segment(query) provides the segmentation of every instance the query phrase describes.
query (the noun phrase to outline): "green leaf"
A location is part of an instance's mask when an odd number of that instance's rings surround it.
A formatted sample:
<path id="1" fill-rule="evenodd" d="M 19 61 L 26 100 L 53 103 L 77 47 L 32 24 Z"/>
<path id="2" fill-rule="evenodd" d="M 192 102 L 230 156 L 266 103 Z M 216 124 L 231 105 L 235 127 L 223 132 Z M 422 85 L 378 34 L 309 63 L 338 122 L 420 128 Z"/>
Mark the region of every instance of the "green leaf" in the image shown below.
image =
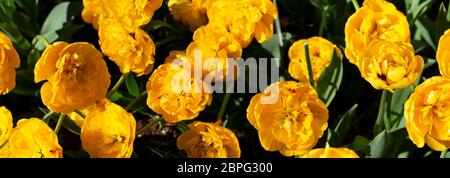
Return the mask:
<path id="1" fill-rule="evenodd" d="M 417 19 L 417 18 L 422 16 L 431 8 L 433 0 L 426 0 L 421 2 L 421 0 L 406 0 L 407 17 L 410 24 L 414 24 L 414 23 Z"/>
<path id="2" fill-rule="evenodd" d="M 329 106 L 336 95 L 337 92 L 341 84 L 343 75 L 343 67 L 342 62 L 337 53 L 334 49 L 333 56 L 333 57 L 330 64 L 323 72 L 317 83 L 317 85 L 316 90 L 319 96 L 326 105 Z"/>
<path id="3" fill-rule="evenodd" d="M 434 59 L 427 58 L 425 61 L 424 68 L 423 70 L 425 70 L 433 66 L 438 62 Z"/>
<path id="4" fill-rule="evenodd" d="M 135 75 L 129 74 L 126 79 L 125 81 L 126 87 L 128 91 L 128 92 L 131 96 L 138 97 L 140 94 L 139 87 L 134 76 Z"/>
<path id="5" fill-rule="evenodd" d="M 420 18 L 420 20 L 415 21 L 415 25 L 417 29 L 417 33 L 421 34 L 426 43 L 432 47 L 432 49 L 436 51 L 437 48 L 435 43 L 434 42 L 434 36 L 434 23 L 430 20 L 426 18 Z"/>
<path id="6" fill-rule="evenodd" d="M 369 144 L 371 140 L 368 139 L 362 136 L 358 135 L 351 144 L 347 145 L 346 147 L 351 149 L 358 153 L 363 154 L 368 154 L 369 152 Z"/>
<path id="7" fill-rule="evenodd" d="M 350 128 L 353 126 L 356 116 L 357 113 L 356 113 L 358 106 L 358 104 L 356 104 L 346 112 L 340 119 L 336 121 L 338 123 L 336 123 L 332 133 L 333 133 L 333 138 L 329 139 L 333 141 L 333 145 L 340 145 L 340 144 L 345 137 Z"/>
<path id="8" fill-rule="evenodd" d="M 38 50 L 34 49 L 32 49 L 29 53 L 27 57 L 27 67 L 30 68 L 34 68 L 34 67 L 36 63 L 40 57 L 40 54 Z"/>
<path id="9" fill-rule="evenodd" d="M 407 136 L 408 134 L 405 128 L 399 129 L 394 132 L 388 132 L 384 130 L 377 135 L 369 144 L 370 152 L 370 157 L 373 158 L 397 157 L 399 152 L 407 151 L 405 146 L 404 145 L 406 139 L 407 141 Z M 410 144 L 412 143 L 407 142 Z"/>
<path id="10" fill-rule="evenodd" d="M 177 122 L 177 128 L 181 131 L 179 132 L 183 133 L 189 130 L 189 128 L 185 122 L 179 122 L 178 124 Z"/>
<path id="11" fill-rule="evenodd" d="M 387 136 L 387 132 L 384 130 L 380 133 L 368 144 L 370 149 L 370 158 L 379 158 L 383 157 L 385 151 L 389 144 L 388 141 Z"/>
<path id="12" fill-rule="evenodd" d="M 114 102 L 119 100 L 123 98 L 123 95 L 119 92 L 121 91 L 118 91 L 114 92 L 110 99 L 112 100 L 110 101 L 114 101 Z"/>
<path id="13" fill-rule="evenodd" d="M 76 16 L 80 16 L 83 8 L 83 6 L 81 2 L 71 1 L 67 2 L 64 2 L 57 5 L 53 8 L 49 14 L 44 22 L 41 30 L 41 34 L 46 34 L 48 33 L 57 31 L 62 29 L 69 24 L 73 24 L 72 23 Z"/>
<path id="14" fill-rule="evenodd" d="M 64 2 L 59 4 L 53 8 L 47 17 L 43 25 L 40 33 L 46 38 L 49 43 L 59 40 L 65 41 L 69 41 L 73 34 L 80 30 L 85 25 L 78 25 L 71 22 L 78 16 L 80 16 L 83 6 L 81 2 L 69 1 L 71 2 Z M 34 37 L 33 42 L 35 49 L 42 50 L 46 47 L 43 42 L 38 40 Z"/>
<path id="15" fill-rule="evenodd" d="M 269 40 L 268 40 L 261 45 L 263 49 L 265 49 L 270 52 L 273 56 L 275 58 L 281 58 L 280 52 L 280 48 L 277 34 L 274 34 L 272 38 Z"/>
<path id="16" fill-rule="evenodd" d="M 78 126 L 76 124 L 73 120 L 67 117 L 63 120 L 62 126 L 74 134 L 79 135 L 80 135 L 81 131 L 81 128 Z M 56 121 L 59 119 L 56 117 L 51 118 Z"/>
<path id="17" fill-rule="evenodd" d="M 52 43 L 58 40 L 65 41 L 70 41 L 72 35 L 85 26 L 83 25 L 77 25 L 71 24 L 73 25 L 68 25 L 62 29 L 55 31 L 49 32 L 43 35 L 47 40 L 50 43 Z M 44 43 L 36 38 L 34 38 L 33 41 L 35 48 L 41 51 L 45 49 L 46 47 Z"/>
<path id="18" fill-rule="evenodd" d="M 78 127 L 74 121 L 68 118 L 66 118 L 65 120 L 64 118 L 63 124 L 62 126 L 69 130 L 71 132 L 77 135 L 80 135 L 81 131 L 81 128 L 79 126 Z"/>
<path id="19" fill-rule="evenodd" d="M 438 15 L 435 22 L 435 33 L 434 38 L 436 46 L 437 46 L 438 43 L 441 36 L 446 30 L 450 28 L 450 22 L 447 18 L 448 13 L 444 3 L 442 2 L 439 9 Z"/>

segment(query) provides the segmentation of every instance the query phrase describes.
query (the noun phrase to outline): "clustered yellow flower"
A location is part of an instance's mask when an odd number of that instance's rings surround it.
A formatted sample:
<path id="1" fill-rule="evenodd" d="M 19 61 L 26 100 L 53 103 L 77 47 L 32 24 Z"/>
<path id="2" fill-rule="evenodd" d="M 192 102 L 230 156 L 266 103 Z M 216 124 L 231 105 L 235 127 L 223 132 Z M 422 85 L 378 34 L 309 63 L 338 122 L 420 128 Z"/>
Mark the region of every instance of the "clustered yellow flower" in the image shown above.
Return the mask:
<path id="1" fill-rule="evenodd" d="M 440 38 L 437 51 L 436 57 L 437 63 L 438 63 L 441 75 L 445 76 L 446 77 L 450 77 L 450 46 L 449 48 L 450 42 L 450 29 L 449 29 L 444 32 L 444 33 Z"/>
<path id="2" fill-rule="evenodd" d="M 46 81 L 41 89 L 41 97 L 44 104 L 53 111 L 68 114 L 76 110 L 85 108 L 91 105 L 95 102 L 105 97 L 110 83 L 110 75 L 102 54 L 92 45 L 88 43 L 80 42 L 69 44 L 65 42 L 57 42 L 47 47 L 36 64 L 34 71 L 35 77 L 35 82 Z"/>
<path id="3" fill-rule="evenodd" d="M 130 28 L 137 28 L 150 22 L 152 18 L 154 13 L 162 4 L 162 0 L 83 0 L 83 4 L 84 8 L 82 12 L 82 17 L 85 22 L 93 24 L 94 28 L 98 29 L 105 20 L 113 19 Z"/>
<path id="4" fill-rule="evenodd" d="M 404 114 L 406 121 L 406 128 L 410 138 L 417 147 L 422 148 L 425 143 L 434 150 L 438 151 L 442 151 L 445 149 L 450 147 L 450 103 L 450 79 L 442 76 L 437 76 L 428 79 L 417 87 L 413 93 L 404 105 Z"/>
<path id="5" fill-rule="evenodd" d="M 321 75 L 323 71 L 331 62 L 333 55 L 335 49 L 341 60 L 343 57 L 341 50 L 335 45 L 329 41 L 321 37 L 311 37 L 311 38 L 299 40 L 293 43 L 289 50 L 289 55 L 290 61 L 288 69 L 290 75 L 295 79 L 301 82 L 309 82 L 309 77 L 304 46 L 306 42 L 309 46 L 309 51 L 314 81 L 317 82 Z"/>
<path id="6" fill-rule="evenodd" d="M 15 87 L 16 83 L 15 79 L 16 77 L 16 72 L 15 70 L 19 67 L 20 63 L 20 59 L 18 54 L 15 49 L 11 41 L 4 33 L 0 32 L 0 77 L 1 75 L 0 84 L 0 96 L 9 92 Z"/>
<path id="7" fill-rule="evenodd" d="M 276 7 L 271 0 L 169 0 L 168 5 L 169 9 L 174 19 L 189 27 L 190 30 L 194 31 L 200 27 L 210 23 L 216 23 L 226 27 L 229 32 L 236 38 L 244 48 L 250 44 L 255 37 L 259 44 L 271 38 L 273 34 L 273 21 L 278 15 Z"/>
<path id="8" fill-rule="evenodd" d="M 0 106 L 0 158 L 1 156 L 1 147 L 6 143 L 10 136 L 13 128 L 13 120 L 12 116 L 10 112 L 7 108 L 2 106 L 1 108 Z"/>
<path id="9" fill-rule="evenodd" d="M 198 122 L 199 121 L 189 124 L 188 126 L 190 129 L 178 137 L 177 141 L 177 145 L 180 150 L 185 150 L 190 158 L 240 158 L 241 152 L 238 140 L 234 133 L 230 130 L 212 123 Z"/>
<path id="10" fill-rule="evenodd" d="M 286 156 L 299 156 L 305 154 L 315 146 L 318 140 L 323 134 L 324 130 L 328 127 L 328 111 L 326 106 L 319 98 L 316 92 L 309 83 L 299 83 L 292 81 L 283 81 L 271 85 L 262 93 L 257 94 L 251 99 L 250 104 L 247 109 L 247 119 L 258 131 L 261 144 L 266 151 L 279 151 Z M 272 98 L 276 102 L 268 103 L 262 101 L 262 99 Z"/>
<path id="11" fill-rule="evenodd" d="M 88 152 L 91 157 L 96 158 L 130 158 L 133 151 L 133 145 L 135 137 L 136 127 L 136 122 L 133 116 L 120 106 L 105 99 L 96 103 L 86 116 L 82 127 L 80 136 L 83 149 Z"/>
<path id="12" fill-rule="evenodd" d="M 345 53 L 350 62 L 356 65 L 359 69 L 363 78 L 367 80 L 375 89 L 385 89 L 392 92 L 396 89 L 401 89 L 409 86 L 416 81 L 422 72 L 423 62 L 422 57 L 414 55 L 414 50 L 410 42 L 410 36 L 409 25 L 405 15 L 398 11 L 393 4 L 384 0 L 366 0 L 361 8 L 356 11 L 348 20 L 345 29 L 345 40 L 346 46 Z"/>
<path id="13" fill-rule="evenodd" d="M 384 0 L 365 0 L 362 7 L 357 10 L 348 20 L 345 27 L 345 42 L 346 44 L 345 53 L 350 62 L 357 65 L 358 56 L 366 49 L 373 40 L 378 39 L 396 42 L 403 42 L 410 43 L 410 35 L 409 24 L 405 15 L 398 11 L 392 3 Z"/>
<path id="14" fill-rule="evenodd" d="M 95 28 L 99 30 L 99 41 L 102 51 L 114 62 L 118 65 L 122 73 L 134 72 L 139 76 L 149 74 L 153 68 L 155 52 L 155 45 L 151 38 L 144 30 L 140 29 L 141 26 L 149 23 L 152 18 L 154 13 L 162 4 L 162 0 L 83 0 L 84 8 L 82 14 L 84 21 L 88 23 L 92 23 Z"/>
<path id="15" fill-rule="evenodd" d="M 386 89 L 392 91 L 395 89 L 402 89 L 414 83 L 421 74 L 424 63 L 424 61 L 421 56 L 415 56 L 413 47 L 409 43 L 384 41 L 380 40 L 375 40 L 368 46 L 366 50 L 359 55 L 358 60 L 358 64 L 362 77 L 366 79 L 375 89 Z"/>
<path id="16" fill-rule="evenodd" d="M 306 154 L 301 157 L 303 158 L 359 158 L 359 157 L 354 151 L 347 148 L 336 148 L 330 147 L 328 143 L 327 143 L 325 148 L 322 148 L 314 149 L 310 151 Z"/>
<path id="17" fill-rule="evenodd" d="M 161 65 L 152 74 L 147 84 L 147 88 L 148 94 L 147 103 L 150 108 L 157 113 L 162 115 L 165 121 L 171 123 L 176 123 L 185 120 L 191 120 L 198 116 L 200 112 L 204 110 L 206 106 L 210 105 L 213 96 L 208 91 L 210 90 L 203 85 L 203 80 L 193 77 L 191 72 L 182 66 L 178 66 L 170 63 L 165 64 Z"/>
<path id="18" fill-rule="evenodd" d="M 147 33 L 143 30 L 139 28 L 135 28 L 131 30 L 127 30 L 125 27 L 118 23 L 113 21 L 109 21 L 109 23 L 102 24 L 99 28 L 99 42 L 103 53 L 107 56 L 119 66 L 122 73 L 128 73 L 131 71 L 137 74 L 137 76 L 141 76 L 150 73 L 153 68 L 155 51 L 155 44 Z"/>
<path id="19" fill-rule="evenodd" d="M 234 77 L 228 77 L 230 67 L 234 67 L 234 63 L 228 60 L 229 58 L 234 59 L 240 58 L 242 54 L 242 48 L 240 44 L 226 29 L 226 28 L 220 25 L 212 23 L 209 24 L 200 28 L 196 30 L 193 36 L 193 42 L 188 45 L 186 52 L 190 59 L 194 59 L 201 60 L 203 68 L 202 69 L 202 76 L 205 77 L 211 74 L 221 73 L 223 75 L 218 75 L 218 78 L 214 77 L 214 80 L 226 79 L 230 79 L 234 80 Z M 195 61 L 190 61 L 194 65 Z M 210 60 L 215 59 L 217 60 Z"/>
<path id="20" fill-rule="evenodd" d="M 169 0 L 168 2 L 168 6 L 171 14 L 174 19 L 189 27 L 190 31 L 194 31 L 198 28 L 208 23 L 207 14 L 206 16 L 207 9 L 205 5 L 214 1 L 215 0 Z"/>
<path id="21" fill-rule="evenodd" d="M 234 37 L 240 42 L 242 47 L 247 47 L 251 43 L 254 37 L 260 43 L 272 38 L 273 32 L 273 21 L 277 18 L 278 14 L 276 7 L 271 0 L 217 0 L 207 9 L 207 15 L 210 23 L 217 23 L 225 26 Z"/>
<path id="22" fill-rule="evenodd" d="M 17 126 L 13 129 L 8 141 L 0 150 L 0 157 L 11 158 L 62 158 L 62 147 L 59 145 L 57 135 L 53 131 L 46 123 L 39 119 L 35 118 L 29 119 L 22 119 L 17 122 Z"/>

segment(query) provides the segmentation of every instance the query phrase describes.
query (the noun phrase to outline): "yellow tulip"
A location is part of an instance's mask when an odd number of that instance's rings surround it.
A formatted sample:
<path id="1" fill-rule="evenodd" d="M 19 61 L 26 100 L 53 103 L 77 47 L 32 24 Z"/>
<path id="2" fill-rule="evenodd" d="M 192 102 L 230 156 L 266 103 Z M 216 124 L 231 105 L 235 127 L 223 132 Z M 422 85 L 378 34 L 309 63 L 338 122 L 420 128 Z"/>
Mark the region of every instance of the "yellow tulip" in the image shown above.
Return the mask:
<path id="1" fill-rule="evenodd" d="M 328 111 L 325 105 L 319 98 L 315 90 L 311 87 L 309 83 L 299 83 L 291 81 L 283 81 L 271 85 L 262 93 L 256 95 L 251 99 L 250 104 L 247 110 L 247 118 L 252 125 L 258 130 L 260 142 L 264 149 L 268 151 L 280 151 L 284 156 L 303 155 L 313 148 L 327 127 L 328 115 Z M 275 98 L 276 102 L 268 104 L 264 103 L 262 99 Z"/>
<path id="2" fill-rule="evenodd" d="M 401 89 L 409 86 L 415 82 L 420 75 L 424 64 L 424 62 L 421 56 L 415 56 L 413 47 L 409 43 L 374 40 L 367 48 L 364 52 L 359 55 L 358 60 L 358 66 L 362 76 L 365 79 L 376 89 L 386 89 L 392 91 L 395 89 Z"/>
<path id="3" fill-rule="evenodd" d="M 135 73 L 139 76 L 145 75 L 150 73 L 153 68 L 155 51 L 155 44 L 147 33 L 140 28 L 136 28 L 132 30 L 129 30 L 120 24 L 113 21 L 110 21 L 101 25 L 99 29 L 99 41 L 101 48 L 105 55 L 106 55 L 119 66 L 120 71 L 123 73 L 128 73 L 131 71 Z"/>
<path id="4" fill-rule="evenodd" d="M 107 67 L 101 52 L 96 49 L 93 45 L 84 42 L 80 42 L 69 44 L 65 42 L 57 42 L 47 47 L 38 61 L 34 69 L 35 78 L 35 82 L 46 81 L 41 89 L 41 97 L 44 104 L 53 111 L 68 114 L 78 109 L 82 109 L 94 104 L 94 102 L 105 97 L 110 83 L 110 75 Z"/>
<path id="5" fill-rule="evenodd" d="M 0 147 L 5 143 L 6 143 L 10 136 L 13 129 L 13 120 L 12 116 L 10 112 L 7 108 L 2 106 L 1 108 L 0 106 Z"/>
<path id="6" fill-rule="evenodd" d="M 190 59 L 195 60 L 201 60 L 203 68 L 202 73 L 203 78 L 211 74 L 216 77 L 215 72 L 220 72 L 224 75 L 217 75 L 220 77 L 216 78 L 214 76 L 214 80 L 222 80 L 226 78 L 232 74 L 228 75 L 230 67 L 234 67 L 234 65 L 226 59 L 230 58 L 235 59 L 241 57 L 242 53 L 242 49 L 239 43 L 231 34 L 227 32 L 226 28 L 216 24 L 211 23 L 207 25 L 200 28 L 195 31 L 193 37 L 193 41 L 187 48 L 186 52 Z M 192 65 L 194 65 L 195 61 L 191 61 Z M 216 59 L 219 61 L 212 60 L 210 59 Z"/>
<path id="7" fill-rule="evenodd" d="M 133 146 L 135 138 L 136 128 L 136 122 L 133 116 L 120 106 L 108 101 L 104 100 L 97 103 L 97 104 L 86 116 L 80 135 L 83 149 L 88 152 L 91 157 L 98 158 L 130 158 L 133 151 Z"/>
<path id="8" fill-rule="evenodd" d="M 7 143 L 5 153 L 5 157 L 12 158 L 62 158 L 62 147 L 59 145 L 57 136 L 49 126 L 46 123 L 39 119 L 35 118 L 29 119 L 22 119 L 18 121 L 16 128 L 14 128 L 9 140 Z"/>
<path id="9" fill-rule="evenodd" d="M 410 42 L 410 35 L 409 24 L 405 15 L 398 11 L 392 3 L 384 0 L 365 0 L 362 7 L 355 12 L 348 20 L 345 27 L 345 42 L 346 44 L 345 53 L 350 62 L 357 65 L 359 63 L 357 60 L 359 56 L 373 40 L 378 39 L 387 40 L 395 42 Z"/>
<path id="10" fill-rule="evenodd" d="M 190 31 L 194 31 L 198 28 L 207 24 L 208 23 L 208 19 L 206 15 L 206 9 L 201 5 L 204 5 L 199 3 L 193 2 L 197 0 L 169 0 L 168 5 L 171 14 L 174 19 L 189 27 Z"/>
<path id="11" fill-rule="evenodd" d="M 82 17 L 84 21 L 88 23 L 92 23 L 95 29 L 97 29 L 105 22 L 103 21 L 113 20 L 120 23 L 126 27 L 133 29 L 149 23 L 152 18 L 155 11 L 160 8 L 162 4 L 162 0 L 83 0 L 84 8 L 82 12 Z"/>
<path id="12" fill-rule="evenodd" d="M 325 148 L 322 148 L 314 149 L 310 151 L 306 154 L 301 157 L 303 158 L 359 158 L 359 157 L 353 150 L 346 148 L 334 148 L 330 147 L 328 143 L 327 143 Z"/>
<path id="13" fill-rule="evenodd" d="M 218 0 L 211 5 L 211 6 L 208 10 L 207 15 L 210 23 L 217 23 L 227 28 L 229 32 L 233 35 L 235 39 L 239 41 L 242 47 L 246 48 L 252 41 L 255 37 L 260 44 L 267 40 L 272 38 L 273 32 L 273 21 L 277 18 L 278 14 L 277 10 L 272 1 L 268 0 Z"/>
<path id="14" fill-rule="evenodd" d="M 226 128 L 211 123 L 197 122 L 199 121 L 187 125 L 190 129 L 178 137 L 177 142 L 178 149 L 185 150 L 190 158 L 239 158 L 241 153 L 238 140 L 234 133 L 230 130 Z"/>
<path id="15" fill-rule="evenodd" d="M 437 76 L 428 79 L 417 87 L 413 93 L 404 105 L 404 114 L 406 121 L 406 128 L 410 138 L 417 147 L 422 148 L 425 143 L 434 150 L 438 151 L 442 151 L 445 149 L 450 147 L 450 85 L 450 79 L 441 76 Z"/>
<path id="16" fill-rule="evenodd" d="M 290 74 L 293 78 L 302 82 L 309 82 L 309 76 L 308 72 L 306 59 L 305 55 L 304 44 L 308 42 L 309 48 L 310 58 L 312 66 L 313 77 L 315 82 L 319 79 L 323 71 L 330 63 L 332 59 L 333 55 L 333 51 L 336 50 L 341 60 L 342 58 L 342 54 L 341 50 L 332 43 L 325 39 L 320 37 L 311 37 L 311 38 L 299 40 L 292 45 L 289 50 L 289 55 L 290 61 L 288 70 Z"/>
<path id="17" fill-rule="evenodd" d="M 198 116 L 200 112 L 204 110 L 206 106 L 210 105 L 212 100 L 212 96 L 208 91 L 210 90 L 203 86 L 203 81 L 191 76 L 191 73 L 180 66 L 178 67 L 171 64 L 162 64 L 153 73 L 147 83 L 147 90 L 148 94 L 147 103 L 150 108 L 155 112 L 162 115 L 165 121 L 169 123 L 176 123 L 185 120 L 191 120 Z"/>
<path id="18" fill-rule="evenodd" d="M 19 68 L 20 63 L 20 59 L 18 54 L 15 49 L 11 41 L 5 34 L 0 31 L 0 77 L 1 75 L 0 84 L 0 95 L 9 93 L 15 86 L 16 84 L 16 69 Z"/>
<path id="19" fill-rule="evenodd" d="M 445 32 L 440 38 L 439 42 L 436 56 L 437 62 L 438 63 L 441 75 L 445 76 L 446 77 L 450 77 L 450 46 L 449 48 L 450 42 L 450 29 L 446 31 Z"/>

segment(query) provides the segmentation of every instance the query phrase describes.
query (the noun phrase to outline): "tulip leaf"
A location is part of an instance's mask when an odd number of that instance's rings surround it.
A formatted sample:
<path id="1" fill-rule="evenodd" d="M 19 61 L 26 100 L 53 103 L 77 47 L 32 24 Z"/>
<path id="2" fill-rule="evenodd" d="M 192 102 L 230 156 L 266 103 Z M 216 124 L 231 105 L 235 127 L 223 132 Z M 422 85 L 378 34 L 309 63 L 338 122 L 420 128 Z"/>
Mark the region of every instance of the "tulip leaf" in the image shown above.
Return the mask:
<path id="1" fill-rule="evenodd" d="M 405 148 L 404 143 L 408 135 L 406 129 L 399 129 L 394 132 L 388 132 L 384 130 L 377 135 L 369 144 L 370 152 L 369 156 L 370 158 L 393 157 L 397 157 L 399 153 L 404 151 L 406 150 L 400 150 Z"/>
<path id="2" fill-rule="evenodd" d="M 73 23 L 72 22 L 75 18 L 76 17 L 80 15 L 83 8 L 83 6 L 81 2 L 72 1 L 68 2 L 63 2 L 55 6 L 51 11 L 44 22 L 42 27 L 41 30 L 41 34 L 45 34 L 63 29 L 63 28 L 68 25 Z"/>
<path id="3" fill-rule="evenodd" d="M 428 45 L 430 45 L 431 48 L 436 51 L 437 48 L 435 43 L 433 39 L 434 33 L 432 33 L 434 28 L 434 25 L 432 21 L 426 18 L 421 17 L 420 20 L 415 21 L 415 25 L 417 29 L 417 33 L 421 34 L 422 37 Z"/>
<path id="4" fill-rule="evenodd" d="M 435 21 L 433 21 L 429 19 L 424 16 L 420 17 L 419 18 L 415 23 L 415 24 L 417 28 L 417 32 L 420 33 L 423 38 L 435 51 L 437 50 L 437 46 L 440 38 L 446 30 L 450 28 L 450 24 L 449 13 L 448 9 L 446 9 L 445 4 L 442 2 L 439 7 L 439 10 L 436 17 Z"/>
<path id="5" fill-rule="evenodd" d="M 419 17 L 423 16 L 431 7 L 433 0 L 424 0 L 426 1 L 418 0 L 406 0 L 407 12 L 407 17 L 410 24 L 413 24 L 417 19 Z"/>
<path id="6" fill-rule="evenodd" d="M 439 9 L 438 15 L 435 22 L 435 29 L 434 27 L 435 33 L 434 38 L 436 46 L 437 46 L 438 43 L 441 36 L 446 30 L 450 28 L 450 19 L 447 18 L 448 10 L 449 9 L 446 9 L 444 2 L 442 2 Z"/>
<path id="7" fill-rule="evenodd" d="M 85 26 L 83 25 L 68 25 L 62 29 L 55 31 L 49 32 L 45 34 L 41 35 L 50 43 L 52 43 L 58 40 L 65 41 L 69 41 L 73 34 L 75 33 L 83 27 Z M 37 49 L 41 51 L 45 49 L 46 47 L 44 43 L 36 38 L 33 39 L 33 44 L 35 47 Z"/>
<path id="8" fill-rule="evenodd" d="M 128 91 L 129 94 L 134 97 L 138 97 L 140 94 L 139 87 L 135 78 L 134 75 L 130 74 L 129 74 L 126 79 L 125 81 L 126 87 Z"/>
<path id="9" fill-rule="evenodd" d="M 425 70 L 431 67 L 437 63 L 438 62 L 434 59 L 429 58 L 425 59 L 424 70 Z"/>
<path id="10" fill-rule="evenodd" d="M 387 133 L 386 130 L 384 130 L 376 136 L 369 144 L 370 152 L 370 158 L 379 158 L 383 157 L 385 151 L 388 146 L 387 140 L 388 141 L 387 137 Z"/>
<path id="11" fill-rule="evenodd" d="M 49 43 L 59 40 L 65 41 L 69 41 L 73 34 L 80 30 L 85 25 L 81 25 L 73 24 L 72 22 L 74 18 L 80 15 L 83 7 L 81 2 L 64 2 L 59 4 L 51 10 L 50 14 L 47 17 L 43 25 L 40 33 L 44 36 Z M 46 47 L 43 42 L 36 39 L 33 39 L 33 43 L 36 49 L 42 50 Z"/>
<path id="12" fill-rule="evenodd" d="M 360 154 L 368 154 L 369 152 L 369 143 L 372 141 L 362 136 L 358 135 L 357 135 L 353 142 L 350 144 L 346 146 L 346 147 L 351 149 Z"/>
<path id="13" fill-rule="evenodd" d="M 65 119 L 64 120 L 62 126 L 69 130 L 71 132 L 77 135 L 80 135 L 81 131 L 81 128 L 79 126 L 78 127 L 74 121 L 68 118 L 67 118 Z"/>
<path id="14" fill-rule="evenodd" d="M 334 50 L 333 55 L 333 57 L 330 64 L 327 68 L 325 68 L 318 81 L 317 84 L 316 90 L 319 96 L 326 105 L 329 106 L 336 95 L 337 92 L 341 84 L 343 76 L 343 67 L 342 62 L 339 56 L 338 55 L 336 50 Z"/>
<path id="15" fill-rule="evenodd" d="M 333 131 L 332 132 L 332 138 L 328 139 L 332 141 L 334 145 L 339 145 L 345 137 L 349 130 L 352 126 L 354 123 L 356 116 L 357 112 L 358 104 L 356 104 L 348 110 L 340 119 L 335 122 Z"/>
<path id="16" fill-rule="evenodd" d="M 18 13 L 14 0 L 1 0 L 0 3 L 0 30 L 6 34 L 11 40 L 14 44 L 15 48 L 17 49 L 20 54 L 26 56 L 31 47 L 31 45 L 27 39 L 23 36 L 21 29 L 23 30 L 23 28 L 18 28 L 16 22 L 17 24 L 17 13 Z"/>
<path id="17" fill-rule="evenodd" d="M 262 48 L 263 48 L 268 51 L 273 55 L 273 57 L 277 58 L 281 58 L 280 52 L 280 48 L 277 34 L 274 34 L 272 38 L 268 40 L 261 44 Z"/>
<path id="18" fill-rule="evenodd" d="M 78 126 L 76 124 L 72 119 L 66 117 L 63 121 L 62 126 L 74 134 L 79 135 L 80 135 L 81 131 L 81 128 Z M 57 117 L 53 117 L 50 119 L 54 119 L 52 120 L 56 121 L 59 119 Z"/>

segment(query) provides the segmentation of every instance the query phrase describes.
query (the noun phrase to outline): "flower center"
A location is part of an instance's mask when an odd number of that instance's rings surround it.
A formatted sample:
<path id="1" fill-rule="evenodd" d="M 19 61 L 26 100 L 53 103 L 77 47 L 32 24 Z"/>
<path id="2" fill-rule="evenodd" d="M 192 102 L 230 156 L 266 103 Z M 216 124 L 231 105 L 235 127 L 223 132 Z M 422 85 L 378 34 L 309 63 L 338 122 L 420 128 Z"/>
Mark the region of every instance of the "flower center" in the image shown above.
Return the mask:
<path id="1" fill-rule="evenodd" d="M 220 150 L 221 150 L 223 146 L 222 141 L 221 141 L 219 136 L 214 133 L 202 133 L 200 137 L 201 140 L 198 146 L 197 150 L 199 154 L 208 155 L 210 155 L 211 156 L 220 154 Z"/>
<path id="2" fill-rule="evenodd" d="M 75 82 L 81 80 L 82 74 L 82 68 L 85 62 L 85 59 L 81 56 L 76 53 L 74 54 L 65 54 L 57 63 L 58 72 L 61 74 L 61 78 L 64 80 L 75 81 Z"/>
<path id="3" fill-rule="evenodd" d="M 114 143 L 118 142 L 119 143 L 124 143 L 126 140 L 126 138 L 122 136 L 118 135 L 115 135 L 113 141 L 114 139 Z"/>

